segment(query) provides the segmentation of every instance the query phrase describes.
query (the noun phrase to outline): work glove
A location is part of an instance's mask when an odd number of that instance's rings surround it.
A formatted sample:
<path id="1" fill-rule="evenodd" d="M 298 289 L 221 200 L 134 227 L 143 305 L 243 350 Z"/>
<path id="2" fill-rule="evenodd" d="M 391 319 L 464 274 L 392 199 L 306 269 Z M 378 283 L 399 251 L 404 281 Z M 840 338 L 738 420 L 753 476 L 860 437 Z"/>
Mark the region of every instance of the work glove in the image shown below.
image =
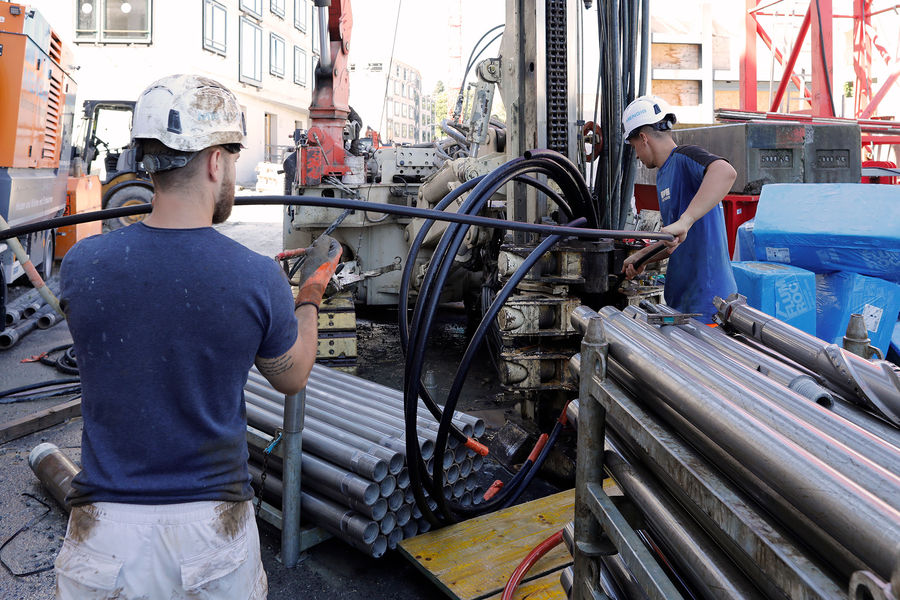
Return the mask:
<path id="1" fill-rule="evenodd" d="M 326 234 L 316 239 L 314 243 L 307 249 L 304 262 L 299 273 L 299 288 L 295 300 L 295 308 L 308 303 L 318 308 L 328 283 L 335 272 L 342 252 L 342 248 L 339 242 Z"/>

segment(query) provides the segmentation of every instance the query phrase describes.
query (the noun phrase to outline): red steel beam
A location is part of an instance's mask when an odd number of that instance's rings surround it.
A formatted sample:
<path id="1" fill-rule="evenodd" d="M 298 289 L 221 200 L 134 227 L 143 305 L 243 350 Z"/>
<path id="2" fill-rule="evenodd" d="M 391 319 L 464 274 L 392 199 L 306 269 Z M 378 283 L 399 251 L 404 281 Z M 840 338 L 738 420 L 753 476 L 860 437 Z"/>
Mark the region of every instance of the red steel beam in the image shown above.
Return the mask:
<path id="1" fill-rule="evenodd" d="M 740 106 L 741 110 L 757 111 L 757 103 L 758 78 L 757 71 L 757 51 L 756 37 L 759 25 L 752 13 L 757 4 L 757 0 L 746 0 L 746 8 L 744 28 L 745 40 L 745 46 L 740 62 L 740 81 L 739 85 L 740 95 Z"/>
<path id="2" fill-rule="evenodd" d="M 776 60 L 779 64 L 784 65 L 785 60 L 780 48 L 776 47 L 771 38 L 759 22 L 756 22 L 757 33 L 770 51 L 772 51 Z M 804 82 L 797 76 L 791 72 L 791 81 L 803 94 L 805 99 L 809 100 L 811 95 Z"/>
<path id="3" fill-rule="evenodd" d="M 832 24 L 833 17 L 832 0 L 810 0 L 810 12 L 815 12 L 815 17 L 812 21 L 811 55 L 812 69 L 812 114 L 817 116 L 830 117 L 835 116 L 833 98 L 834 91 L 833 80 L 833 61 Z"/>
<path id="4" fill-rule="evenodd" d="M 890 89 L 897 81 L 900 76 L 900 67 L 898 67 L 885 81 L 879 90 L 871 100 L 859 116 L 862 119 L 868 119 L 874 113 L 881 101 Z"/>
<path id="5" fill-rule="evenodd" d="M 780 105 L 789 82 L 806 36 L 810 28 L 810 18 L 811 10 L 808 10 L 801 25 L 794 45 L 785 67 L 778 89 L 772 101 L 770 112 L 777 112 L 778 106 Z"/>

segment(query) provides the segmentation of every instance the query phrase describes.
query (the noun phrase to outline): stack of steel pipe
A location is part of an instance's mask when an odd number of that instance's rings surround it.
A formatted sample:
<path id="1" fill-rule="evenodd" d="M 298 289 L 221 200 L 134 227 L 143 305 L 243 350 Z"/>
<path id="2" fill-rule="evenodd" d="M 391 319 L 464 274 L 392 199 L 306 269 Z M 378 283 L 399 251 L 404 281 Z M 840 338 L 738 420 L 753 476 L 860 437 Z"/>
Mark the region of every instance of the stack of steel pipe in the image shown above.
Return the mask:
<path id="1" fill-rule="evenodd" d="M 377 557 L 403 540 L 431 529 L 415 502 L 407 469 L 403 422 L 403 396 L 400 391 L 316 364 L 307 382 L 301 481 L 301 508 L 304 519 L 327 530 L 360 550 Z M 453 440 L 444 458 L 446 496 L 462 503 L 479 503 L 484 495 L 472 477 L 483 467 L 483 457 Z M 250 373 L 244 391 L 249 426 L 273 436 L 282 427 L 284 396 L 273 388 L 255 368 Z M 282 462 L 277 456 L 264 456 L 263 450 L 250 446 L 251 472 L 258 490 L 265 459 L 266 471 L 265 491 L 276 505 L 280 503 Z M 423 405 L 418 422 L 418 438 L 421 451 L 431 470 L 438 424 Z M 453 423 L 468 435 L 476 437 L 484 433 L 484 420 L 456 411 Z"/>
<path id="2" fill-rule="evenodd" d="M 650 325 L 645 312 L 630 306 L 624 312 L 607 306 L 597 313 L 585 306 L 574 310 L 572 321 L 584 332 L 592 320 L 600 321 L 600 341 L 609 345 L 605 374 L 598 374 L 595 360 L 590 371 L 581 371 L 580 354 L 572 360 L 573 370 L 582 373 L 582 390 L 591 390 L 569 410 L 570 420 L 577 420 L 585 401 L 598 402 L 605 409 L 606 451 L 599 459 L 627 497 L 644 516 L 648 536 L 692 592 L 700 598 L 739 598 L 900 597 L 900 430 L 863 409 L 880 411 L 887 417 L 900 400 L 900 387 L 892 393 L 887 384 L 873 383 L 878 366 L 845 359 L 868 385 L 866 398 L 844 401 L 852 384 L 819 375 L 810 359 L 800 355 L 781 357 L 788 331 L 768 317 L 761 319 L 733 305 L 726 315 L 746 324 L 740 330 L 759 341 L 762 322 L 781 348 L 748 345 L 735 337 L 693 321 L 678 325 Z"/>
<path id="3" fill-rule="evenodd" d="M 36 289 L 32 289 L 7 305 L 4 317 L 4 325 L 0 330 L 0 350 L 6 350 L 17 344 L 23 338 L 36 329 L 46 329 L 61 321 L 63 317 L 54 311 L 39 294 Z M 52 293 L 58 292 L 58 281 L 54 278 L 47 284 Z"/>

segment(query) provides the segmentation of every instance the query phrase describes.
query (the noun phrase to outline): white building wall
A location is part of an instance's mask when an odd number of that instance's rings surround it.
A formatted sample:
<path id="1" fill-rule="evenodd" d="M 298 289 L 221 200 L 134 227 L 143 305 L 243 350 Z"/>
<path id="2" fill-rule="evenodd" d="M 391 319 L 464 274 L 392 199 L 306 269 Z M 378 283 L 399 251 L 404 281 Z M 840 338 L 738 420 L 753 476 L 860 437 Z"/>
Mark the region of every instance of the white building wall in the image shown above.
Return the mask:
<path id="1" fill-rule="evenodd" d="M 78 105 L 87 99 L 134 100 L 146 86 L 158 78 L 175 73 L 197 73 L 213 78 L 233 90 L 244 107 L 248 130 L 247 146 L 237 164 L 238 183 L 249 185 L 256 181 L 256 166 L 264 159 L 266 142 L 264 138 L 266 114 L 275 115 L 274 143 L 288 146 L 296 124 L 303 128 L 308 127 L 311 92 L 314 83 L 312 39 L 314 10 L 311 0 L 262 0 L 262 19 L 241 10 L 240 0 L 216 0 L 216 4 L 226 11 L 226 35 L 224 56 L 204 48 L 203 32 L 205 0 L 150 0 L 152 31 L 150 43 L 104 43 L 75 41 L 76 15 L 83 0 L 30 0 L 28 4 L 42 13 L 73 52 L 78 69 L 73 73 L 78 86 Z M 240 22 L 243 15 L 261 28 L 263 37 L 262 76 L 259 86 L 239 81 L 240 57 Z M 283 38 L 285 47 L 284 74 L 280 77 L 270 73 L 270 33 Z M 305 78 L 302 85 L 294 82 L 294 46 L 299 47 L 305 56 Z M 305 32 L 295 27 L 295 10 L 303 11 L 305 18 Z M 272 13 L 272 7 L 284 6 L 284 17 Z"/>

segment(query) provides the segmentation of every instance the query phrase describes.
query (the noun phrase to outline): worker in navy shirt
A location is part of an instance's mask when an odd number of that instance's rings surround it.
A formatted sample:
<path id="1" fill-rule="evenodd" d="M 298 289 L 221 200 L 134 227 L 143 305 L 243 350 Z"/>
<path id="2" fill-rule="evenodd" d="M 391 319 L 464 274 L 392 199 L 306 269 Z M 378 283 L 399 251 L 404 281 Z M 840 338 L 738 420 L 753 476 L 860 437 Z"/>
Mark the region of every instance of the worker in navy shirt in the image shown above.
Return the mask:
<path id="1" fill-rule="evenodd" d="M 80 241 L 67 254 L 61 266 L 61 297 L 74 343 L 83 390 L 82 471 L 75 476 L 67 500 L 72 506 L 66 538 L 56 561 L 56 598 L 171 598 L 264 599 L 267 594 L 247 463 L 246 416 L 243 389 L 252 365 L 280 392 L 293 395 L 304 387 L 316 356 L 318 304 L 340 257 L 340 244 L 324 236 L 308 249 L 296 298 L 279 264 L 240 245 L 210 227 L 227 219 L 234 202 L 235 168 L 246 133 L 238 97 L 214 80 L 194 75 L 173 75 L 156 81 L 139 96 L 133 112 L 132 141 L 154 183 L 153 212 L 141 223 Z"/>
<path id="2" fill-rule="evenodd" d="M 713 300 L 714 296 L 725 297 L 738 291 L 730 264 L 723 211 L 721 201 L 729 191 L 736 177 L 735 169 L 723 158 L 712 154 L 697 146 L 677 146 L 670 131 L 676 120 L 675 115 L 664 101 L 654 96 L 642 96 L 629 103 L 624 112 L 623 121 L 627 142 L 633 146 L 636 156 L 649 169 L 658 169 L 656 180 L 659 206 L 664 226 L 661 231 L 674 235 L 674 241 L 655 243 L 627 257 L 623 270 L 629 279 L 642 272 L 644 267 L 634 268 L 633 263 L 650 253 L 647 263 L 669 258 L 664 295 L 667 304 L 682 313 L 700 313 L 699 320 L 709 324 L 715 311 Z"/>

